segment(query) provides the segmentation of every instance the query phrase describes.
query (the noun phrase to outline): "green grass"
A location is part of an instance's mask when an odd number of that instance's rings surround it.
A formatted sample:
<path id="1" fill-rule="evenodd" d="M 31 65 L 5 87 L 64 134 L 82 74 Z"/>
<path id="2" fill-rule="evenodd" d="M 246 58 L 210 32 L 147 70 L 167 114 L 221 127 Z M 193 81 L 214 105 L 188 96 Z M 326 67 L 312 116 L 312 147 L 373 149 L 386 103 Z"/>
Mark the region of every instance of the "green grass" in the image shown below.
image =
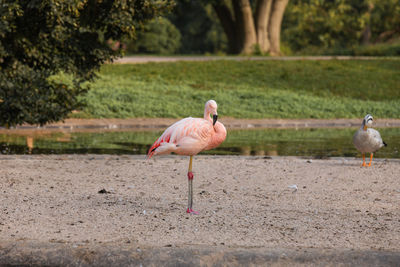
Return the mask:
<path id="1" fill-rule="evenodd" d="M 73 117 L 98 118 L 166 117 L 177 118 L 191 116 L 202 116 L 204 104 L 208 99 L 214 99 L 219 103 L 219 115 L 240 118 L 361 118 L 368 113 L 380 118 L 400 118 L 400 60 L 395 60 L 347 61 L 220 61 L 198 62 L 156 63 L 129 65 L 107 64 L 102 68 L 97 81 L 92 84 L 92 88 L 84 98 L 88 105 Z"/>

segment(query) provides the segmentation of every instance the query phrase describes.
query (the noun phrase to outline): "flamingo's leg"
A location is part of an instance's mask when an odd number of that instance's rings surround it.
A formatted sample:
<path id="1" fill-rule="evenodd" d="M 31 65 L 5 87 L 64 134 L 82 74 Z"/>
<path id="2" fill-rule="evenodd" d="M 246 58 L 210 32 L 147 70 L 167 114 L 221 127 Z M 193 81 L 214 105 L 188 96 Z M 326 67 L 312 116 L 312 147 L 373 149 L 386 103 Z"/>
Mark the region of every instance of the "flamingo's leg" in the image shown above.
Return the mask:
<path id="1" fill-rule="evenodd" d="M 365 167 L 366 166 L 365 157 L 365 153 L 362 153 L 363 161 L 362 166 Z"/>
<path id="2" fill-rule="evenodd" d="M 194 211 L 192 207 L 193 205 L 193 180 L 194 176 L 192 172 L 192 162 L 193 156 L 190 156 L 190 159 L 188 173 L 188 204 L 187 213 L 194 214 L 198 214 L 198 212 Z"/>
<path id="3" fill-rule="evenodd" d="M 368 165 L 369 166 L 371 166 L 372 161 L 373 157 L 373 153 L 370 153 L 370 161 Z"/>

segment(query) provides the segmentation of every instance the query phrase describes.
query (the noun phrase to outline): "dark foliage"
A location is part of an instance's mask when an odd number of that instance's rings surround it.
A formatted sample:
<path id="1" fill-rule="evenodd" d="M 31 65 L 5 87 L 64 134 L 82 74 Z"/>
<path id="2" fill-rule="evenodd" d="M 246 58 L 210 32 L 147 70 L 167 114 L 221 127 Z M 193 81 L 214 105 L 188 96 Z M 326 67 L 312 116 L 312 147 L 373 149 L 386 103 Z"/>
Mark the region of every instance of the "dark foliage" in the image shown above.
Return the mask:
<path id="1" fill-rule="evenodd" d="M 127 42 L 127 53 L 147 53 L 162 54 L 173 54 L 177 52 L 181 44 L 181 35 L 179 31 L 168 19 L 160 17 L 160 18 L 155 19 L 143 26 L 143 30 L 137 33 L 137 39 Z"/>
<path id="2" fill-rule="evenodd" d="M 121 1 L 115 0 L 88 0 L 84 1 L 42 0 L 31 1 L 27 0 L 16 1 L 12 0 L 2 0 L 0 8 L 0 125 L 9 126 L 25 123 L 36 124 L 43 124 L 65 118 L 67 114 L 82 105 L 77 98 L 88 89 L 81 86 L 83 82 L 92 79 L 99 68 L 105 62 L 113 59 L 121 54 L 120 49 L 114 50 L 107 45 L 107 40 L 119 40 L 128 36 L 133 38 L 137 27 L 171 6 L 170 1 L 132 0 Z M 49 78 L 62 72 L 72 76 L 72 83 L 68 84 Z"/>
<path id="3" fill-rule="evenodd" d="M 187 54 L 196 54 L 224 52 L 227 48 L 227 42 L 225 34 L 211 5 L 210 5 L 208 0 L 177 0 L 173 13 L 169 14 L 168 18 L 179 30 L 182 36 L 181 41 L 180 53 Z"/>

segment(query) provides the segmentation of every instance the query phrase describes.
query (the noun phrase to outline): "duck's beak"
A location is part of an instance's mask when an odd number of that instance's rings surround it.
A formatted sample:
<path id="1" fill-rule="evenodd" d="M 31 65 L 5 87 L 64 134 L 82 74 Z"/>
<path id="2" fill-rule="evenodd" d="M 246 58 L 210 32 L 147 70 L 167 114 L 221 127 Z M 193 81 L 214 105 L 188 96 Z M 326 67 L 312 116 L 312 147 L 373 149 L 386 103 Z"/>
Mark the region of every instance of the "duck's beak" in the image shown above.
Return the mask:
<path id="1" fill-rule="evenodd" d="M 213 114 L 213 127 L 217 121 L 218 117 L 218 115 L 217 114 Z"/>

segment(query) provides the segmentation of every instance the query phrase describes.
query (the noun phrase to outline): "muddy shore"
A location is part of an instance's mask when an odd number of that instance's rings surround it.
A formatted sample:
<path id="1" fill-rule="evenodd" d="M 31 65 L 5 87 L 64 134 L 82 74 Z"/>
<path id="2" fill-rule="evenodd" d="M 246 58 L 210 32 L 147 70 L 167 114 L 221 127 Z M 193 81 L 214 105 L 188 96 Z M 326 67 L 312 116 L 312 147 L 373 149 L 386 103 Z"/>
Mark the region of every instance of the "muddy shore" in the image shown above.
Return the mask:
<path id="1" fill-rule="evenodd" d="M 141 262 L 158 265 L 156 260 L 181 260 L 181 263 L 214 264 L 225 259 L 234 259 L 231 264 L 240 264 L 240 260 L 258 264 L 262 261 L 279 264 L 294 262 L 319 264 L 342 261 L 349 264 L 364 263 L 378 263 L 389 265 L 400 260 L 400 186 L 399 182 L 400 160 L 376 159 L 370 168 L 360 168 L 361 160 L 352 158 L 335 158 L 322 160 L 293 157 L 196 156 L 194 160 L 194 208 L 199 211 L 200 215 L 189 215 L 185 213 L 187 201 L 187 158 L 173 155 L 147 160 L 142 156 L 76 155 L 31 155 L 11 156 L 1 155 L 0 160 L 1 167 L 0 180 L 1 199 L 0 206 L 0 264 L 13 264 L 10 259 L 19 260 L 20 265 L 27 260 L 41 265 L 52 258 L 53 262 L 67 258 L 71 260 L 69 264 L 78 265 L 84 252 L 92 251 L 93 259 L 83 262 L 89 265 L 105 257 L 104 251 L 114 251 L 110 260 L 124 259 L 135 265 Z M 137 253 L 145 250 L 149 258 L 143 255 L 136 259 Z M 38 260 L 32 259 L 36 255 L 41 255 Z M 190 256 L 193 250 L 197 251 L 195 256 Z M 167 258 L 174 253 L 175 259 Z"/>

